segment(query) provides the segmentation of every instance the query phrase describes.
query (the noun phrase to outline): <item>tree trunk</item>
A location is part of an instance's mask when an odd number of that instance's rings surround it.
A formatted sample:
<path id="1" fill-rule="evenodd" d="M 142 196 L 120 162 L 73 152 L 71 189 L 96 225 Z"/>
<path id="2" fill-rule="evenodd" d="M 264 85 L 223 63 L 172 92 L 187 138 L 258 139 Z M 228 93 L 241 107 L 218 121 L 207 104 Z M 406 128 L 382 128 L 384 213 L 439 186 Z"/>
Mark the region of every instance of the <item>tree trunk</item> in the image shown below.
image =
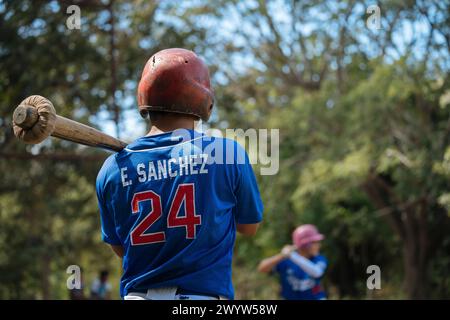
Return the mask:
<path id="1" fill-rule="evenodd" d="M 403 255 L 405 275 L 404 278 L 404 287 L 409 299 L 427 299 L 427 273 L 428 261 L 424 259 L 427 255 L 423 253 L 421 254 L 420 250 L 418 250 L 418 244 L 416 239 L 409 239 L 405 241 L 403 247 Z"/>
<path id="2" fill-rule="evenodd" d="M 392 228 L 397 234 L 402 241 L 403 247 L 404 279 L 404 288 L 409 299 L 422 299 L 427 298 L 427 271 L 430 258 L 433 251 L 430 247 L 430 240 L 428 231 L 427 214 L 429 210 L 425 196 L 414 201 L 406 202 L 401 202 L 395 195 L 390 185 L 378 175 L 372 175 L 362 187 L 373 203 L 383 214 Z"/>
<path id="3" fill-rule="evenodd" d="M 404 286 L 408 296 L 411 299 L 423 299 L 428 298 L 427 291 L 428 287 L 427 282 L 428 281 L 427 272 L 430 256 L 429 238 L 427 220 L 427 214 L 428 210 L 426 197 L 422 197 L 412 205 L 405 209 L 404 217 L 405 217 L 404 223 L 406 231 L 403 244 L 404 266 L 405 273 Z"/>
<path id="4" fill-rule="evenodd" d="M 44 254 L 42 257 L 41 281 L 42 291 L 42 299 L 45 300 L 49 300 L 50 298 L 50 279 L 49 279 L 51 272 L 50 267 L 51 259 L 50 261 L 50 256 L 48 254 Z"/>

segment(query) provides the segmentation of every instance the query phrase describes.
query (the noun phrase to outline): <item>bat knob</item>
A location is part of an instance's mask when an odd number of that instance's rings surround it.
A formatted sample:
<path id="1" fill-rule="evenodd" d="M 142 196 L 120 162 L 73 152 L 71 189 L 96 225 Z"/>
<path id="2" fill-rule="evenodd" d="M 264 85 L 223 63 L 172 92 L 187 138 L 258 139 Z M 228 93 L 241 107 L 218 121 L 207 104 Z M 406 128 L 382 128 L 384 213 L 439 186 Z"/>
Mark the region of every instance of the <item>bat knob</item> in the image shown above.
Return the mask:
<path id="1" fill-rule="evenodd" d="M 23 129 L 29 129 L 33 127 L 39 119 L 39 115 L 37 110 L 35 107 L 28 105 L 19 105 L 15 110 L 13 114 L 13 120 L 14 124 L 22 128 Z"/>
<path id="2" fill-rule="evenodd" d="M 23 100 L 13 113 L 13 128 L 15 136 L 27 143 L 32 144 L 36 144 L 41 142 L 51 135 L 55 128 L 56 116 L 56 112 L 51 102 L 44 97 L 38 95 L 34 95 Z"/>

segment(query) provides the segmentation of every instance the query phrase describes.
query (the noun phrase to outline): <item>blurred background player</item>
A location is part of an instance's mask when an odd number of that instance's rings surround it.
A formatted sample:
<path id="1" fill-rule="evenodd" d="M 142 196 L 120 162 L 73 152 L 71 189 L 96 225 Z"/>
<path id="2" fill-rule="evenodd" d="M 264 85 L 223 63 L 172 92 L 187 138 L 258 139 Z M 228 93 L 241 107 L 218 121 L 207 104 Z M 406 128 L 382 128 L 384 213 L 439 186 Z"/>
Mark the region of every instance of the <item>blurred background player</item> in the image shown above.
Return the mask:
<path id="1" fill-rule="evenodd" d="M 326 299 L 326 295 L 320 283 L 327 267 L 327 261 L 325 257 L 319 254 L 321 245 L 320 241 L 324 240 L 324 236 L 320 234 L 315 226 L 310 224 L 305 224 L 296 228 L 292 235 L 293 245 L 286 245 L 279 254 L 262 260 L 258 268 L 259 272 L 270 273 L 275 272 L 279 274 L 281 285 L 281 294 L 284 299 L 291 300 L 321 300 Z"/>
<path id="2" fill-rule="evenodd" d="M 109 300 L 110 298 L 111 289 L 111 285 L 108 281 L 109 273 L 107 270 L 102 270 L 99 275 L 99 277 L 94 280 L 91 286 L 91 290 L 90 291 L 91 295 L 91 299 L 100 300 Z"/>
<path id="3" fill-rule="evenodd" d="M 130 144 L 121 152 L 111 155 L 106 161 L 98 174 L 96 186 L 101 218 L 103 240 L 112 246 L 117 255 L 123 258 L 123 273 L 120 286 L 121 296 L 128 300 L 153 299 L 234 299 L 234 291 L 231 280 L 232 253 L 237 231 L 245 235 L 254 235 L 262 218 L 263 207 L 255 177 L 245 150 L 232 140 L 209 137 L 194 130 L 198 119 L 207 121 L 211 113 L 214 101 L 207 67 L 194 52 L 183 49 L 169 49 L 158 52 L 150 58 L 144 68 L 138 88 L 138 103 L 142 117 L 150 116 L 151 126 L 149 133 Z"/>

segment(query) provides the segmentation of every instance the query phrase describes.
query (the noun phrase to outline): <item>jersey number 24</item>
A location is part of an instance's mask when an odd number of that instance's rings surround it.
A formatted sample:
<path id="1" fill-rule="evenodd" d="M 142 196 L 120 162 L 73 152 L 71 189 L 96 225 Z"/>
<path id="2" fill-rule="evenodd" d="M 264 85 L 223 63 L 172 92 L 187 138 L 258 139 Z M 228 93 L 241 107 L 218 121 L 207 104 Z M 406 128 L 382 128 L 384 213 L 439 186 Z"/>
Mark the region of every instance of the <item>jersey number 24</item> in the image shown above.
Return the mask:
<path id="1" fill-rule="evenodd" d="M 196 226 L 201 224 L 201 216 L 196 214 L 195 209 L 195 193 L 194 184 L 180 184 L 177 189 L 171 203 L 169 212 L 167 216 L 167 228 L 184 227 L 187 239 L 195 239 L 196 235 Z M 151 210 L 137 226 L 131 231 L 130 236 L 132 245 L 144 245 L 154 243 L 165 242 L 165 232 L 161 231 L 152 233 L 145 232 L 157 221 L 162 217 L 162 208 L 161 197 L 152 190 L 146 191 L 135 193 L 132 199 L 131 205 L 133 214 L 139 213 L 139 203 L 145 201 L 151 201 Z M 178 214 L 184 201 L 184 216 L 179 216 Z"/>

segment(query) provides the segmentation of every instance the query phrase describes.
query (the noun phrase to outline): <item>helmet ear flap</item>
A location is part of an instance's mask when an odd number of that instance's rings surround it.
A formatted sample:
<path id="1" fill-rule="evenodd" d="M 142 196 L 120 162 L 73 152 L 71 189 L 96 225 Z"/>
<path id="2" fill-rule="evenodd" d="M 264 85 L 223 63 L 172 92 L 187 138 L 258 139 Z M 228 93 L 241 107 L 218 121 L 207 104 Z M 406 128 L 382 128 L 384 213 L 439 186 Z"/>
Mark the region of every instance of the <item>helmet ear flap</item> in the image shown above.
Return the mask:
<path id="1" fill-rule="evenodd" d="M 147 119 L 149 117 L 149 113 L 148 109 L 144 106 L 139 106 L 139 112 L 142 118 Z"/>

